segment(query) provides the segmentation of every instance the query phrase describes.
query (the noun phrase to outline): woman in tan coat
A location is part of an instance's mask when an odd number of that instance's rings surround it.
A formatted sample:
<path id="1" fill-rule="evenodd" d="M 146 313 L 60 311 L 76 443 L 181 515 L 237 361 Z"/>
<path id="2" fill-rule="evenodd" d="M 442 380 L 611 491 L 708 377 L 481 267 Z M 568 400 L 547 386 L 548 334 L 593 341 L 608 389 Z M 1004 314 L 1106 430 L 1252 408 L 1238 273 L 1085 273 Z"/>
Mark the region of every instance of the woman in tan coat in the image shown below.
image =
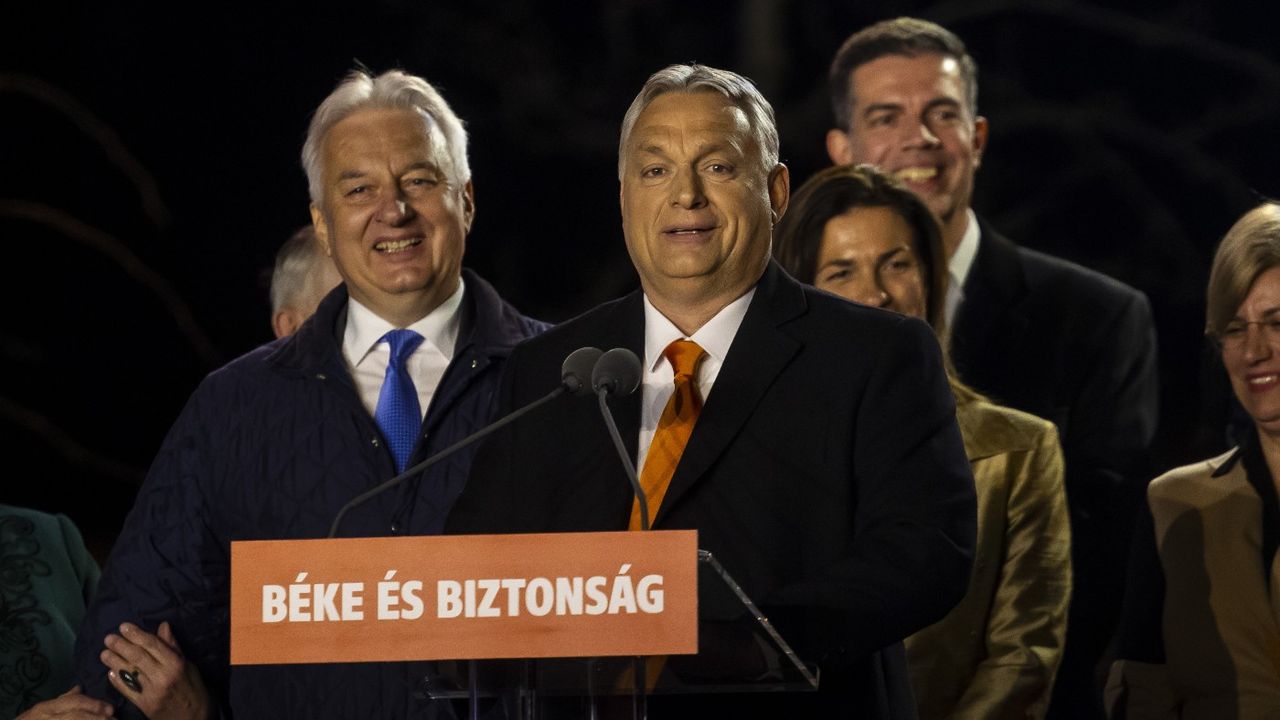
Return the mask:
<path id="1" fill-rule="evenodd" d="M 1107 687 L 1107 708 L 1112 719 L 1174 718 L 1216 720 L 1280 718 L 1280 518 L 1277 480 L 1280 476 L 1280 204 L 1266 203 L 1245 214 L 1227 233 L 1215 254 L 1208 287 L 1206 334 L 1215 341 L 1235 395 L 1253 423 L 1236 448 L 1216 458 L 1173 470 L 1150 483 L 1145 505 L 1137 523 L 1117 655 Z"/>
<path id="2" fill-rule="evenodd" d="M 957 418 L 975 478 L 978 500 L 978 541 L 969 589 L 962 602 L 941 621 L 906 639 L 908 660 L 922 720 L 937 718 L 1040 718 L 1044 715 L 1062 652 L 1070 590 L 1070 532 L 1063 482 L 1062 453 L 1053 424 L 1034 416 L 996 405 L 965 386 L 952 375 L 952 385 L 957 404 Z M 911 193 L 869 166 L 830 167 L 801 186 L 775 233 L 774 257 L 796 278 L 859 303 L 873 305 L 925 319 L 945 338 L 943 306 L 948 270 L 937 227 L 927 208 Z"/>

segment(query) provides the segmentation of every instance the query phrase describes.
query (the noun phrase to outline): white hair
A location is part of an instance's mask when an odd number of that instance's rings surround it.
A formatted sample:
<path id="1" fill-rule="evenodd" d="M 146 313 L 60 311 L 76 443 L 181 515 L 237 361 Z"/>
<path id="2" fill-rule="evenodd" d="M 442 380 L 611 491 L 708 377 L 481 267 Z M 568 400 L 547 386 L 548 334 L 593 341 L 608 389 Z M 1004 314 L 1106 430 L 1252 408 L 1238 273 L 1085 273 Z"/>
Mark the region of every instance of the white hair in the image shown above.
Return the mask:
<path id="1" fill-rule="evenodd" d="M 446 181 L 459 187 L 469 181 L 471 176 L 467 155 L 467 134 L 463 123 L 436 89 L 424 79 L 398 70 L 387 71 L 375 77 L 366 71 L 356 70 L 347 75 L 320 105 L 311 120 L 301 154 L 302 164 L 307 177 L 311 202 L 321 208 L 323 197 L 323 142 L 329 131 L 339 122 L 361 110 L 386 108 L 416 110 L 424 114 L 440 132 L 431 132 L 431 141 L 441 161 Z"/>
<path id="2" fill-rule="evenodd" d="M 287 307 L 304 310 L 299 304 L 302 299 L 316 297 L 319 293 L 322 275 L 320 262 L 328 262 L 311 225 L 299 229 L 283 244 L 277 253 L 270 285 L 270 297 L 272 313 L 276 313 Z"/>
<path id="3" fill-rule="evenodd" d="M 779 163 L 779 138 L 773 108 L 749 79 L 733 72 L 696 64 L 668 66 L 650 76 L 625 114 L 622 122 L 618 155 L 618 176 L 622 178 L 628 139 L 641 113 L 659 96 L 671 92 L 719 92 L 744 112 L 760 151 L 763 168 L 767 174 Z"/>

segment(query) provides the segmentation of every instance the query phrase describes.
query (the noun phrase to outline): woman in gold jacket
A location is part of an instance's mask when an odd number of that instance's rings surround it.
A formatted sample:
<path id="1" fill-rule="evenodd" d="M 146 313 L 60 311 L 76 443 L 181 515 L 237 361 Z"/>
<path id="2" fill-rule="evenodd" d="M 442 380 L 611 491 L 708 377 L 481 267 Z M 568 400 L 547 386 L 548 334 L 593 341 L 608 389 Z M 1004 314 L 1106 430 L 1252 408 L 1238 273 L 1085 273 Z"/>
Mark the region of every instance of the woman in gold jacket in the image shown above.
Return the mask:
<path id="1" fill-rule="evenodd" d="M 978 501 L 978 540 L 969 590 L 959 605 L 941 621 L 906 639 L 907 655 L 922 720 L 937 718 L 1043 718 L 1063 648 L 1070 588 L 1070 532 L 1063 480 L 1063 458 L 1054 425 L 1034 416 L 991 403 L 951 375 L 957 418 L 975 479 Z M 796 278 L 859 303 L 882 307 L 927 320 L 942 338 L 948 270 L 937 226 L 926 207 L 910 192 L 869 166 L 844 166 L 821 171 L 800 188 L 775 233 L 774 257 Z"/>
<path id="2" fill-rule="evenodd" d="M 1266 203 L 1245 214 L 1226 234 L 1215 255 L 1208 286 L 1206 334 L 1215 341 L 1235 395 L 1253 424 L 1239 437 L 1240 446 L 1219 457 L 1173 470 L 1151 482 L 1136 528 L 1117 655 L 1106 690 L 1109 717 L 1133 719 L 1168 718 L 1216 720 L 1280 718 L 1280 503 L 1277 480 L 1280 476 L 1280 204 Z"/>

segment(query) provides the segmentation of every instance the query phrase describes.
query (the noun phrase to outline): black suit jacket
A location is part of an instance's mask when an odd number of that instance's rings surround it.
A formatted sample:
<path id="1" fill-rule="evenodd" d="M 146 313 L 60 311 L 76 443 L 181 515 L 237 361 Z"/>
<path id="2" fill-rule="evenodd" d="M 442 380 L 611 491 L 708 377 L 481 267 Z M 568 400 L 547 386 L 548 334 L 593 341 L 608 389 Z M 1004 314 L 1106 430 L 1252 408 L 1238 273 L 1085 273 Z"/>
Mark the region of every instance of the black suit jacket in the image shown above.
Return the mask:
<path id="1" fill-rule="evenodd" d="M 1057 425 L 1065 453 L 1065 479 L 1072 525 L 1074 589 L 1064 661 L 1055 693 L 1055 705 L 1059 696 L 1089 697 L 1092 669 L 1110 638 L 1117 620 L 1129 531 L 1147 479 L 1146 452 L 1157 422 L 1158 389 L 1155 330 L 1146 296 L 1120 282 L 1060 259 L 1016 246 L 980 220 L 981 241 L 951 333 L 951 358 L 960 378 L 998 402 L 1049 419 Z"/>
<path id="2" fill-rule="evenodd" d="M 892 313 L 861 307 L 797 283 L 771 263 L 759 285 L 652 525 L 658 529 L 698 529 L 700 547 L 714 553 L 750 596 L 765 607 L 803 658 L 820 663 L 824 689 L 775 708 L 765 697 L 745 700 L 740 716 L 851 717 L 914 717 L 913 703 L 900 660 L 900 639 L 942 617 L 965 593 L 975 531 L 975 494 L 937 344 L 926 324 Z M 448 522 L 447 533 L 625 530 L 633 494 L 592 397 L 564 397 L 498 436 L 480 452 L 471 477 Z M 644 332 L 642 295 L 639 291 L 566 323 L 515 349 L 503 377 L 500 411 L 522 406 L 555 386 L 564 357 L 581 346 L 626 347 L 642 356 Z M 639 428 L 639 392 L 613 402 L 621 434 L 634 458 Z M 704 618 L 725 609 L 703 600 Z M 716 697 L 707 707 L 724 708 L 731 700 Z"/>

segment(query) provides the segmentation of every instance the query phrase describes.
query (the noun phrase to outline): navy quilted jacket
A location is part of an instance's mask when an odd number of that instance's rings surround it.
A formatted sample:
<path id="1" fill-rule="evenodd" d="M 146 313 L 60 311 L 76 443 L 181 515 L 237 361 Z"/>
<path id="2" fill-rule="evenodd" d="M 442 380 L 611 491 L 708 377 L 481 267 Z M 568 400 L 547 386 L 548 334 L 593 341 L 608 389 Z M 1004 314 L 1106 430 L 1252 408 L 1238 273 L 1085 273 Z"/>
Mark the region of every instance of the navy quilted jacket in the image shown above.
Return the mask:
<path id="1" fill-rule="evenodd" d="M 198 666 L 222 715 L 242 718 L 387 718 L 447 716 L 447 710 L 424 702 L 428 670 L 423 664 L 373 663 L 343 665 L 229 667 L 228 600 L 229 544 L 234 540 L 323 538 L 341 505 L 395 473 L 393 460 L 376 424 L 361 403 L 340 352 L 347 305 L 345 286 L 339 286 L 294 336 L 264 345 L 209 375 L 198 387 L 165 439 L 107 563 L 97 595 L 77 639 L 77 680 L 88 694 L 125 703 L 118 716 L 138 713 L 109 686 L 99 656 L 105 635 L 127 619 L 153 632 L 162 620 L 169 620 L 188 658 Z M 521 315 L 480 278 L 465 270 L 464 316 L 454 357 L 432 399 L 413 463 L 472 433 L 491 419 L 500 370 L 514 345 L 548 327 Z M 463 487 L 475 445 L 350 512 L 343 521 L 342 537 L 440 533 L 448 510 Z M 548 378 L 549 391 L 559 378 Z"/>

